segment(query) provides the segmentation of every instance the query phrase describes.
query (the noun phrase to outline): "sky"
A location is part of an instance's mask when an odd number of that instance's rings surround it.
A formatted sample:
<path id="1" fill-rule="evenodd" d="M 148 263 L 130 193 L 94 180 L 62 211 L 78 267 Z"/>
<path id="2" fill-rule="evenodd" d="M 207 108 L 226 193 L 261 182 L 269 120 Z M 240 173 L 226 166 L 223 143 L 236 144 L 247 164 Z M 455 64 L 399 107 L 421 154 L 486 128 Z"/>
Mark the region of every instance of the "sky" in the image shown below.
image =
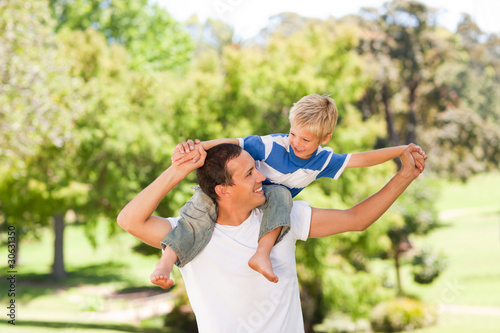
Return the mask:
<path id="1" fill-rule="evenodd" d="M 294 12 L 306 17 L 325 19 L 331 16 L 337 18 L 350 14 L 358 14 L 361 7 L 380 7 L 387 0 L 245 0 L 155 0 L 160 6 L 164 8 L 177 20 L 182 22 L 196 14 L 201 23 L 208 18 L 218 19 L 232 26 L 237 37 L 247 39 L 255 36 L 263 28 L 267 25 L 269 17 L 284 12 Z M 439 9 L 439 23 L 454 32 L 461 13 L 468 13 L 483 31 L 493 33 L 500 33 L 500 0 L 419 0 L 429 7 Z"/>

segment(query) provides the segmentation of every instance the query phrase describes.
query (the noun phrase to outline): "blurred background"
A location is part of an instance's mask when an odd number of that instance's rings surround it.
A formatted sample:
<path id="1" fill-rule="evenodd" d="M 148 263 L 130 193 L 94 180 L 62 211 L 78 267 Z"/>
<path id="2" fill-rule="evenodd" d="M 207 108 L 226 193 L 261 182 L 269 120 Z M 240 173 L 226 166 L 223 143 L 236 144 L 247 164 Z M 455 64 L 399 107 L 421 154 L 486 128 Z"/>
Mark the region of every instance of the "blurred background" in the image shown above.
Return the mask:
<path id="1" fill-rule="evenodd" d="M 499 1 L 350 1 L 307 1 L 307 6 L 285 2 L 220 0 L 180 2 L 161 0 L 0 0 L 0 241 L 4 260 L 0 264 L 0 302 L 5 313 L 0 324 L 1 332 L 197 332 L 179 272 L 174 269 L 175 287 L 167 292 L 150 284 L 149 277 L 160 254 L 118 228 L 115 218 L 124 205 L 168 167 L 175 144 L 189 138 L 209 139 L 289 132 L 288 113 L 294 103 L 307 94 L 329 94 L 337 103 L 339 122 L 328 145 L 338 153 L 351 153 L 416 142 L 428 153 L 427 170 L 377 223 L 366 231 L 299 243 L 296 251 L 306 332 L 384 332 L 413 330 L 422 333 L 500 332 L 500 69 Z M 398 160 L 374 167 L 347 170 L 338 181 L 318 180 L 296 197 L 318 207 L 348 208 L 378 190 L 398 169 Z M 157 207 L 159 216 L 175 216 L 191 195 L 196 179 L 192 174 Z M 7 307 L 15 301 L 15 318 Z M 15 271 L 14 289 L 8 278 Z"/>

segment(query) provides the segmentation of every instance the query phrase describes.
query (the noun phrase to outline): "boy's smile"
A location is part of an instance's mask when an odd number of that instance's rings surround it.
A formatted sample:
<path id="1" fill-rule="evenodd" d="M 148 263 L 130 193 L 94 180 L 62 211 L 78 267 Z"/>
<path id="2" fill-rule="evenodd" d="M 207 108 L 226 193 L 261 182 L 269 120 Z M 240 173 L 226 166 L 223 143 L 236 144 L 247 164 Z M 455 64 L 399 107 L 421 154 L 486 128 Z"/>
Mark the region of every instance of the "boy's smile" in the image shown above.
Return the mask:
<path id="1" fill-rule="evenodd" d="M 308 131 L 306 127 L 295 127 L 292 125 L 290 129 L 289 142 L 296 156 L 301 159 L 307 159 L 311 157 L 316 151 L 318 147 L 322 144 L 326 144 L 332 136 L 328 135 L 325 139 L 321 140 L 314 134 Z"/>

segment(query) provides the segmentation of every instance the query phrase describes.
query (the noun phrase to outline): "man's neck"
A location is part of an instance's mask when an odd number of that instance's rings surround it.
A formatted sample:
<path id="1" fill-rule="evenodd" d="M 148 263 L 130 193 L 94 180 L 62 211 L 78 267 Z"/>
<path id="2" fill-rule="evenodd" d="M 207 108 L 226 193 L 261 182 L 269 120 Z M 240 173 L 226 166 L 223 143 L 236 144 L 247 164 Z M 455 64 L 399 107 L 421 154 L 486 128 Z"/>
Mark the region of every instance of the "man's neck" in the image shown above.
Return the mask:
<path id="1" fill-rule="evenodd" d="M 218 217 L 216 223 L 223 225 L 235 226 L 239 226 L 249 218 L 251 214 L 252 210 L 244 209 L 236 209 L 233 207 L 227 206 L 223 206 L 219 205 L 218 210 Z"/>

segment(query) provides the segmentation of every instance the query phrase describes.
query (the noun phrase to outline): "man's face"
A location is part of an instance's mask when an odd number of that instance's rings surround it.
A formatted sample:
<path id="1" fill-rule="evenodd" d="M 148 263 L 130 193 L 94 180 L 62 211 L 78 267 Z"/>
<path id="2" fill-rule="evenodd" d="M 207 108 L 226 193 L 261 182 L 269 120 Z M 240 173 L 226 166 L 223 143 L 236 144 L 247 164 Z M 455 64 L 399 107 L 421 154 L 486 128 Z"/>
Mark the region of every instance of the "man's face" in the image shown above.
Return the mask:
<path id="1" fill-rule="evenodd" d="M 246 151 L 242 151 L 242 153 L 237 157 L 228 162 L 228 168 L 232 176 L 234 185 L 229 187 L 228 189 L 231 193 L 231 197 L 236 203 L 247 206 L 252 209 L 265 203 L 265 196 L 262 187 L 262 182 L 266 179 L 255 167 L 255 161 Z"/>

